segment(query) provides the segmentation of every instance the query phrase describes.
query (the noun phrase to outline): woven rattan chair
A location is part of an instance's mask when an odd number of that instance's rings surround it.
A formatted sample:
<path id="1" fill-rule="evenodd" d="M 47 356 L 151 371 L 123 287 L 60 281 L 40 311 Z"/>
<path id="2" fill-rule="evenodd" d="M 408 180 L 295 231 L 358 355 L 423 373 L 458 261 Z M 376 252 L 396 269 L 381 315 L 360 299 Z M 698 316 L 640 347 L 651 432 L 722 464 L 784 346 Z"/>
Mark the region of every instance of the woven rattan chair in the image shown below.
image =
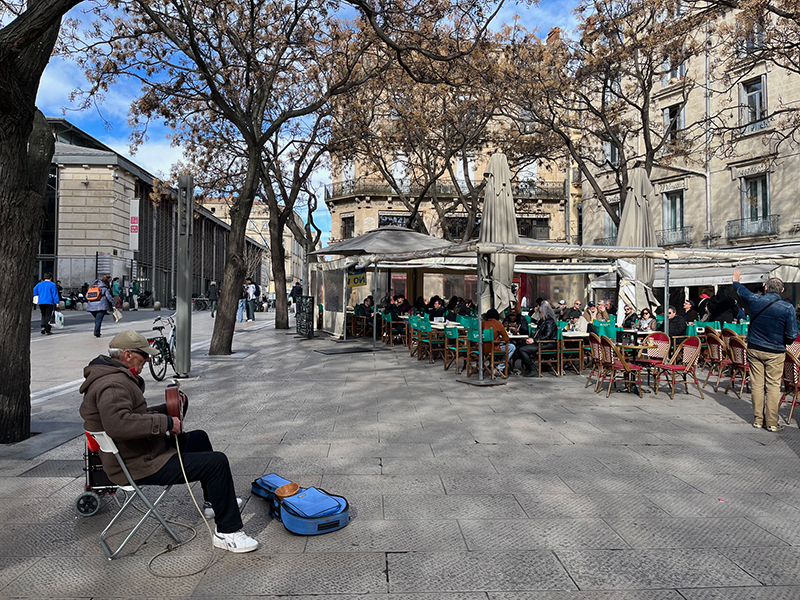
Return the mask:
<path id="1" fill-rule="evenodd" d="M 800 360 L 794 355 L 787 351 L 785 355 L 784 366 L 782 378 L 784 389 L 780 402 L 783 403 L 789 394 L 792 393 L 792 402 L 787 422 L 788 425 L 791 421 L 794 408 L 797 404 L 800 393 Z"/>
<path id="2" fill-rule="evenodd" d="M 669 363 L 655 366 L 655 394 L 658 394 L 660 379 L 662 373 L 671 384 L 671 399 L 674 399 L 676 380 L 677 375 L 681 374 L 688 395 L 688 376 L 691 375 L 697 387 L 701 398 L 705 398 L 696 375 L 696 368 L 699 360 L 701 349 L 701 341 L 699 337 L 695 336 L 690 336 L 682 342 L 673 355 Z"/>
<path id="3" fill-rule="evenodd" d="M 611 387 L 616 385 L 616 381 L 623 381 L 626 385 L 628 392 L 631 392 L 631 385 L 637 384 L 638 394 L 642 398 L 641 383 L 641 372 L 644 367 L 630 363 L 625 359 L 624 355 L 612 340 L 604 335 L 601 339 L 601 346 L 603 354 L 603 361 L 604 367 L 608 365 L 609 386 L 607 392 L 607 397 L 610 397 Z M 632 381 L 635 374 L 636 382 Z"/>
<path id="4" fill-rule="evenodd" d="M 657 365 L 664 364 L 668 357 L 670 346 L 670 340 L 668 335 L 663 332 L 653 332 L 644 338 L 642 344 L 643 348 L 632 362 L 637 365 L 642 367 L 647 370 L 647 376 L 648 386 L 650 383 L 651 371 Z M 654 346 L 649 348 L 645 346 Z"/>
<path id="5" fill-rule="evenodd" d="M 593 374 L 596 378 L 596 387 L 601 375 L 602 367 L 602 351 L 600 338 L 595 332 L 590 332 L 589 335 L 590 357 L 591 361 L 591 369 L 585 385 L 585 388 L 589 387 Z"/>
<path id="6" fill-rule="evenodd" d="M 791 344 L 786 346 L 786 352 L 788 352 L 797 358 L 800 358 L 800 334 Z"/>
<path id="7" fill-rule="evenodd" d="M 706 333 L 706 340 L 708 351 L 708 356 L 707 361 L 709 364 L 709 370 L 703 386 L 705 388 L 711 376 L 716 369 L 718 373 L 718 378 L 714 390 L 717 392 L 723 370 L 730 367 L 732 363 L 724 340 L 714 333 Z"/>
<path id="8" fill-rule="evenodd" d="M 728 341 L 731 364 L 730 363 L 731 374 L 731 378 L 724 392 L 726 394 L 731 387 L 735 392 L 735 383 L 737 375 L 741 375 L 742 380 L 738 397 L 741 398 L 745 385 L 749 385 L 749 366 L 747 358 L 747 346 L 745 340 L 737 335 L 729 337 Z"/>

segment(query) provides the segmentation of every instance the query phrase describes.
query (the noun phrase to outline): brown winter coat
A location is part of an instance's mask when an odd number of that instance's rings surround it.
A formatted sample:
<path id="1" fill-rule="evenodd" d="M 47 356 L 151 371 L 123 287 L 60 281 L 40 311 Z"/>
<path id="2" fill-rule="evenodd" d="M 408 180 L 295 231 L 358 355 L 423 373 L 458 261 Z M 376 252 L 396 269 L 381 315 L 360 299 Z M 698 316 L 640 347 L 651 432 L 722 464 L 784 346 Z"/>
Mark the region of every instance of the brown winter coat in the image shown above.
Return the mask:
<path id="1" fill-rule="evenodd" d="M 106 356 L 99 356 L 84 368 L 85 380 L 79 391 L 84 395 L 80 410 L 86 432 L 104 431 L 114 440 L 126 465 L 135 481 L 157 472 L 176 451 L 168 444 L 169 418 L 166 414 L 166 404 L 148 408 L 144 394 L 145 385 L 142 378 L 134 375 L 125 365 Z M 104 470 L 113 482 L 122 485 L 128 483 L 114 455 L 100 452 Z"/>

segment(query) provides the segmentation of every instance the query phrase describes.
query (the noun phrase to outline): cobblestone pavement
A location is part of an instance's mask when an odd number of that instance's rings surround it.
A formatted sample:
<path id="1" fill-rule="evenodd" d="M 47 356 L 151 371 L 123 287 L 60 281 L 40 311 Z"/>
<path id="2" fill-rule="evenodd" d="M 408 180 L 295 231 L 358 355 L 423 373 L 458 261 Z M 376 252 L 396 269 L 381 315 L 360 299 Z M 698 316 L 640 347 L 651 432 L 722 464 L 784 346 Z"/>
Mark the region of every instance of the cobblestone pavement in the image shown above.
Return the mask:
<path id="1" fill-rule="evenodd" d="M 305 342 L 258 320 L 236 336 L 234 357 L 213 360 L 196 351 L 191 378 L 182 384 L 192 400 L 186 426 L 207 429 L 215 445 L 230 457 L 238 492 L 246 501 L 243 512 L 246 531 L 261 541 L 261 550 L 245 556 L 216 551 L 206 572 L 178 578 L 202 567 L 212 556 L 208 534 L 183 487 L 174 487 L 164 506 L 166 517 L 196 527 L 198 538 L 152 562 L 152 574 L 147 565 L 169 542 L 154 521 L 118 561 L 107 562 L 96 539 L 115 511 L 110 499 L 95 517 L 77 517 L 72 505 L 83 489 L 81 436 L 33 457 L 36 440 L 0 450 L 0 597 L 81 598 L 236 598 L 283 596 L 344 600 L 390 598 L 401 600 L 768 600 L 800 598 L 800 460 L 800 432 L 795 424 L 776 434 L 751 428 L 749 399 L 707 389 L 704 401 L 693 391 L 639 397 L 616 390 L 609 399 L 584 388 L 585 377 L 512 378 L 506 386 L 478 388 L 458 383 L 455 371 L 411 359 L 404 348 L 357 354 L 322 355 L 314 350 L 344 347 L 324 337 Z M 345 529 L 318 537 L 293 536 L 269 517 L 265 502 L 249 493 L 252 480 L 268 471 L 348 497 L 354 519 Z M 79 395 L 73 391 L 34 406 L 35 428 L 68 421 L 79 430 Z M 157 402 L 165 385 L 149 382 L 149 398 Z M 78 379 L 82 364 L 65 381 Z"/>

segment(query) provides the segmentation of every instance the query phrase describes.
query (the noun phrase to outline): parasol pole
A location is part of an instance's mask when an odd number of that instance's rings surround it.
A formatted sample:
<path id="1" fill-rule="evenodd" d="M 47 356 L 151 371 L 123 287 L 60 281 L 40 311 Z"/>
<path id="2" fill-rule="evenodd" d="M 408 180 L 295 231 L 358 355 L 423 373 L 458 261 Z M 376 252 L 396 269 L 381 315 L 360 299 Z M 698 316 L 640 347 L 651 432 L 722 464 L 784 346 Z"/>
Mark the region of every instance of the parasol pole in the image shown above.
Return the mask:
<path id="1" fill-rule="evenodd" d="M 665 259 L 664 266 L 664 312 L 663 310 L 664 318 L 664 331 L 669 337 L 668 309 L 669 305 L 669 263 L 668 259 Z"/>
<path id="2" fill-rule="evenodd" d="M 347 269 L 348 268 L 344 267 L 343 274 L 343 337 L 343 341 L 346 341 L 346 328 L 347 322 L 346 318 L 347 314 Z"/>
<path id="3" fill-rule="evenodd" d="M 373 348 L 377 347 L 376 346 L 376 342 L 377 338 L 376 333 L 376 318 L 377 306 L 376 301 L 378 294 L 378 265 L 377 260 L 374 267 L 373 301 Z"/>
<path id="4" fill-rule="evenodd" d="M 477 253 L 477 266 L 478 284 L 477 288 L 478 292 L 478 328 L 479 366 L 479 381 L 482 382 L 484 378 L 483 365 L 483 349 L 482 308 L 482 301 L 483 283 L 481 273 L 481 254 Z"/>

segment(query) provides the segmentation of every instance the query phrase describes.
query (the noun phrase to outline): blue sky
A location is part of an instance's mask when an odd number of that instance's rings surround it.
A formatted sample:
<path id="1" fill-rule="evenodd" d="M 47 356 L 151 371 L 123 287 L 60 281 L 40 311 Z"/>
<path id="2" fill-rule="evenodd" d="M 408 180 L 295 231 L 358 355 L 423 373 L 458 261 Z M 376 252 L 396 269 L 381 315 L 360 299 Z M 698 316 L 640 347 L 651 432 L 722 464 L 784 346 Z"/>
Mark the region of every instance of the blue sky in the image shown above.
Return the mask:
<path id="1" fill-rule="evenodd" d="M 73 63 L 54 56 L 43 75 L 37 99 L 38 106 L 47 116 L 63 117 L 116 151 L 128 157 L 154 175 L 165 179 L 172 165 L 183 157 L 180 148 L 172 146 L 168 138 L 169 130 L 160 123 L 151 123 L 149 127 L 149 139 L 135 154 L 131 154 L 129 144 L 128 110 L 130 103 L 138 94 L 138 86 L 125 80 L 112 87 L 106 94 L 103 102 L 90 109 L 79 111 L 69 101 L 70 92 L 86 84 L 81 70 Z M 543 37 L 551 27 L 557 26 L 570 31 L 574 26 L 573 10 L 576 0 L 544 0 L 532 8 L 507 2 L 496 19 L 496 24 L 513 22 L 514 16 L 519 15 L 522 23 L 530 29 L 537 28 Z M 315 212 L 315 221 L 323 231 L 323 243 L 327 240 L 330 227 L 330 216 L 324 204 Z M 82 18 L 84 10 L 79 5 L 71 16 Z M 326 183 L 330 181 L 328 173 L 320 173 L 319 182 Z M 299 212 L 305 218 L 305 209 Z"/>

